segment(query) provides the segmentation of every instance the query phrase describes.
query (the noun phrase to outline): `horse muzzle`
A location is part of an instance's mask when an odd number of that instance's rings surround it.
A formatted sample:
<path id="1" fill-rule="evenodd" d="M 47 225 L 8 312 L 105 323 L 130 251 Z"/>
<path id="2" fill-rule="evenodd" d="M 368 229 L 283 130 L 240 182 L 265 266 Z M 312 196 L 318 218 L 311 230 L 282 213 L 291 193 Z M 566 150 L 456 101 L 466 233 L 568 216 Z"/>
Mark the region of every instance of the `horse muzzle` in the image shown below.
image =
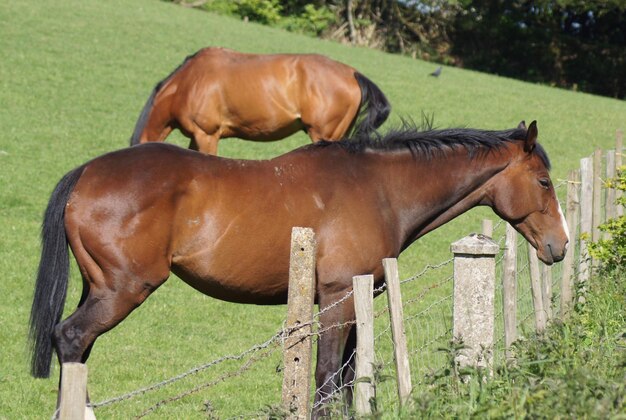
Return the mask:
<path id="1" fill-rule="evenodd" d="M 538 258 L 547 265 L 551 265 L 555 263 L 563 260 L 566 254 L 569 241 L 567 240 L 560 245 L 558 242 L 548 242 L 544 244 L 541 248 L 538 248 L 537 253 Z"/>

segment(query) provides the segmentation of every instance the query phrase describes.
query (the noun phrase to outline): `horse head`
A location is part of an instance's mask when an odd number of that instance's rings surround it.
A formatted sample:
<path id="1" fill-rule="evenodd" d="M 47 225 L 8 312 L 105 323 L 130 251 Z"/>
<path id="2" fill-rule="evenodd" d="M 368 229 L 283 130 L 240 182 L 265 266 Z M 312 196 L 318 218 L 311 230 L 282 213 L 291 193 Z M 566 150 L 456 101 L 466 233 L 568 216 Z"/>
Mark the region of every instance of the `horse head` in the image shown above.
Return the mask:
<path id="1" fill-rule="evenodd" d="M 519 148 L 513 145 L 514 156 L 509 164 L 499 175 L 494 178 L 489 195 L 492 207 L 498 215 L 509 222 L 537 251 L 538 258 L 548 265 L 560 261 L 564 258 L 569 240 L 568 228 L 554 189 L 549 173 L 550 165 L 547 157 L 543 149 L 537 142 L 538 129 L 534 120 L 527 129 L 525 138 Z M 518 128 L 526 128 L 523 121 Z"/>

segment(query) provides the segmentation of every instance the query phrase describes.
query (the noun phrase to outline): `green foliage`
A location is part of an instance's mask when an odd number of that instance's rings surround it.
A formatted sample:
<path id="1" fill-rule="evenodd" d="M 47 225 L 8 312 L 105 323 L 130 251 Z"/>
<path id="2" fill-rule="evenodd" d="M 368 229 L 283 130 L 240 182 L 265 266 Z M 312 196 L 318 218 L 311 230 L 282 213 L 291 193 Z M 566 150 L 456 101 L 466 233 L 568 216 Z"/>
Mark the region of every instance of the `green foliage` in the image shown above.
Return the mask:
<path id="1" fill-rule="evenodd" d="M 537 1 L 497 2 L 489 0 L 465 0 L 462 12 L 455 15 L 450 24 L 451 41 L 452 47 L 450 53 L 467 67 L 516 78 L 621 98 L 626 97 L 626 76 L 623 70 L 626 59 L 626 31 L 623 23 L 626 4 L 623 0 L 610 1 L 548 0 Z"/>
<path id="2" fill-rule="evenodd" d="M 608 220 L 607 222 L 599 226 L 600 230 L 609 234 L 609 238 L 589 243 L 589 251 L 591 256 L 603 262 L 603 270 L 610 272 L 617 270 L 624 270 L 626 267 L 626 216 L 622 216 Z M 616 177 L 605 182 L 605 187 L 614 189 L 618 191 L 626 192 L 626 165 L 619 169 Z M 617 205 L 626 206 L 626 195 L 617 199 Z"/>
<path id="3" fill-rule="evenodd" d="M 280 0 L 239 0 L 234 3 L 237 5 L 237 14 L 243 18 L 246 17 L 253 21 L 255 21 L 263 24 L 272 25 L 280 21 L 281 17 L 280 13 L 281 9 Z"/>
<path id="4" fill-rule="evenodd" d="M 204 10 L 216 13 L 233 16 L 267 25 L 274 25 L 281 20 L 281 14 L 282 7 L 279 0 L 238 0 L 234 1 L 228 0 L 211 0 L 201 5 Z"/>
<path id="5" fill-rule="evenodd" d="M 239 13 L 239 6 L 238 2 L 233 1 L 229 0 L 211 0 L 202 5 L 201 8 L 210 12 L 231 16 L 237 16 L 242 17 Z"/>
<path id="6" fill-rule="evenodd" d="M 337 19 L 334 13 L 326 6 L 317 7 L 313 4 L 308 3 L 303 5 L 292 4 L 288 2 L 277 0 L 212 0 L 202 5 L 202 8 L 208 11 L 233 16 L 271 26 L 276 26 L 294 32 L 315 36 L 320 35 L 334 23 Z"/>
<path id="7" fill-rule="evenodd" d="M 337 21 L 336 15 L 328 8 L 324 6 L 317 9 L 313 4 L 306 4 L 301 15 L 285 16 L 279 24 L 280 27 L 289 31 L 301 33 L 314 36 L 321 34 Z"/>
<path id="8" fill-rule="evenodd" d="M 453 358 L 462 347 L 453 342 L 445 351 L 448 355 L 448 367 L 439 371 L 432 376 L 431 388 L 415 396 L 414 412 L 423 418 L 438 418 L 442 412 L 449 418 L 585 418 L 591 415 L 596 418 L 609 418 L 622 415 L 626 410 L 626 313 L 623 309 L 626 304 L 626 276 L 622 276 L 611 279 L 595 279 L 586 295 L 587 304 L 579 305 L 568 324 L 556 322 L 548 328 L 545 334 L 535 339 L 519 341 L 513 346 L 517 358 L 509 364 L 496 367 L 492 377 L 483 369 L 467 369 L 459 373 Z"/>

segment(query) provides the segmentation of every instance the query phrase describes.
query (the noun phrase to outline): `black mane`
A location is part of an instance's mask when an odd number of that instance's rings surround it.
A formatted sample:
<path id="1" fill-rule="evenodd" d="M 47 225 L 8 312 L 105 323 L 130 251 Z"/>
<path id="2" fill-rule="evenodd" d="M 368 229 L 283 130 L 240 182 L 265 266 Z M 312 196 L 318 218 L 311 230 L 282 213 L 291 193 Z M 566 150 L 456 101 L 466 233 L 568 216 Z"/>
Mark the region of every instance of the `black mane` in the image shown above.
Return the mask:
<path id="1" fill-rule="evenodd" d="M 368 149 L 373 150 L 391 151 L 409 149 L 414 156 L 430 159 L 436 156 L 443 156 L 457 146 L 461 146 L 467 149 L 470 158 L 485 154 L 504 146 L 508 142 L 525 140 L 527 131 L 523 128 L 498 131 L 471 129 L 469 128 L 429 129 L 422 130 L 406 124 L 398 129 L 393 129 L 382 135 L 378 134 L 359 135 L 336 142 L 323 141 L 316 143 L 313 147 L 339 147 L 351 153 L 361 153 Z M 534 151 L 542 160 L 546 167 L 550 169 L 550 162 L 544 149 L 537 143 Z"/>

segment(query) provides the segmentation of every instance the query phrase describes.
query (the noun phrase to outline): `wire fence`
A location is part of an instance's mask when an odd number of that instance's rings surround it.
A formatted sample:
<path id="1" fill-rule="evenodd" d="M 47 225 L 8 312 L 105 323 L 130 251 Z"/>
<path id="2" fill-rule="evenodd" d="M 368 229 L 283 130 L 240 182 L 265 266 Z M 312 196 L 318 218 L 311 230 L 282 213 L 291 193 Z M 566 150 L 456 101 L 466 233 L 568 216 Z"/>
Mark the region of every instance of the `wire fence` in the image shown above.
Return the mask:
<path id="1" fill-rule="evenodd" d="M 416 274 L 401 281 L 401 290 L 403 298 L 404 324 L 409 352 L 410 367 L 414 393 L 420 393 L 441 370 L 449 366 L 450 360 L 446 351 L 452 338 L 453 276 L 453 258 L 434 264 L 428 264 Z M 159 398 L 138 413 L 136 417 L 143 417 L 155 413 L 164 406 L 181 400 L 236 377 L 244 377 L 259 363 L 275 367 L 276 374 L 280 374 L 282 345 L 285 339 L 293 330 L 283 327 L 270 337 L 246 350 L 207 362 L 166 380 L 125 394 L 91 404 L 92 408 L 99 409 L 162 390 L 174 383 L 202 375 L 202 381 L 198 380 L 184 391 Z M 397 389 L 395 382 L 395 372 L 393 343 L 386 299 L 380 298 L 375 300 L 375 329 L 376 387 L 378 408 L 390 412 L 398 409 Z M 517 243 L 516 279 L 517 283 L 517 330 L 520 337 L 534 334 L 534 309 L 531 292 L 529 252 L 527 242 L 518 234 Z M 495 324 L 494 364 L 503 363 L 505 353 L 502 290 L 502 282 L 497 280 L 495 296 L 496 315 Z M 561 312 L 560 303 L 562 266 L 557 264 L 548 269 L 544 269 L 543 274 L 552 287 L 551 310 L 556 316 Z M 350 291 L 343 297 L 314 315 L 314 345 L 322 334 L 330 329 L 351 327 L 354 321 L 320 327 L 319 316 L 334 308 L 353 296 Z M 492 238 L 501 247 L 496 259 L 496 279 L 502 279 L 506 222 L 499 221 L 494 227 Z M 242 414 L 232 418 L 247 418 L 272 417 L 271 410 L 279 408 L 266 407 L 258 411 Z M 327 381 L 333 384 L 351 368 L 354 355 Z M 575 261 L 582 257 L 580 243 L 577 238 L 572 238 L 569 251 L 575 253 Z M 322 396 L 327 400 L 354 384 L 350 382 L 334 387 L 330 394 Z M 561 182 L 555 187 L 559 195 L 564 195 L 566 182 Z M 374 291 L 379 294 L 385 292 L 385 284 Z M 606 199 L 602 200 L 602 209 L 606 208 Z M 580 232 L 580 219 L 576 231 Z M 316 409 L 319 405 L 313 404 L 312 409 Z M 577 264 L 574 276 L 578 275 Z"/>

